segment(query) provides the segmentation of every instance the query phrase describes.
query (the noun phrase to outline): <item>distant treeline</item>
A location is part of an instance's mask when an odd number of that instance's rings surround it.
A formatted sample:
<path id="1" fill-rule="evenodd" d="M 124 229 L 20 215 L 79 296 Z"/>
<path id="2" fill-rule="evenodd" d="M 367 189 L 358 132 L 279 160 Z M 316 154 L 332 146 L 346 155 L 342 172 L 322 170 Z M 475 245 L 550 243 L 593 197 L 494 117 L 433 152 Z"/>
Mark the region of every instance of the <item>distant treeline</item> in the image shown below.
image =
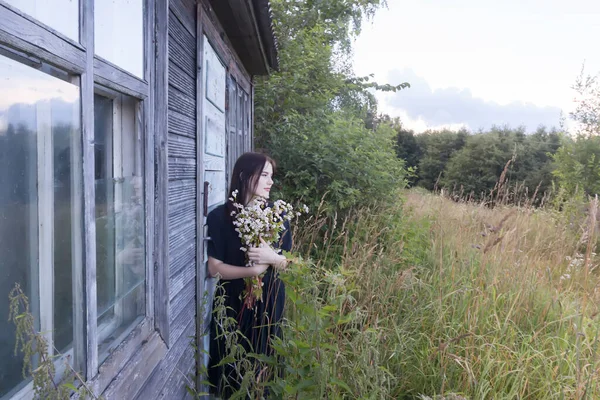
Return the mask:
<path id="1" fill-rule="evenodd" d="M 462 198 L 471 198 L 476 201 L 488 198 L 498 183 L 505 168 L 505 186 L 513 186 L 522 193 L 538 200 L 551 191 L 556 178 L 553 172 L 556 168 L 555 155 L 564 143 L 565 135 L 555 128 L 540 127 L 533 133 L 527 134 L 523 128 L 494 127 L 488 131 L 473 133 L 464 129 L 456 131 L 448 130 L 428 131 L 418 134 L 401 126 L 398 122 L 385 118 L 387 123 L 391 123 L 397 131 L 396 149 L 398 157 L 404 160 L 407 169 L 412 169 L 413 173 L 409 180 L 410 186 L 418 186 L 431 190 L 444 190 Z"/>

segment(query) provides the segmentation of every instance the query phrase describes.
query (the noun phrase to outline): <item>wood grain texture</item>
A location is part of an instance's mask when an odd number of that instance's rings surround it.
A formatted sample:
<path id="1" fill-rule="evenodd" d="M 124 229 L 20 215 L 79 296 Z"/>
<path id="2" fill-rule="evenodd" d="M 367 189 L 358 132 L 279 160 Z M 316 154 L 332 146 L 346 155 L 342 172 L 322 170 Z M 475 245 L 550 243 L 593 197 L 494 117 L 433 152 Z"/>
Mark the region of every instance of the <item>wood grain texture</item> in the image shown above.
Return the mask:
<path id="1" fill-rule="evenodd" d="M 193 387 L 195 366 L 194 365 L 194 349 L 190 344 L 184 351 L 174 370 L 169 377 L 162 392 L 157 396 L 156 400 L 187 399 L 192 399 L 185 387 L 192 385 Z"/>
<path id="2" fill-rule="evenodd" d="M 196 11 L 196 7 L 193 1 L 192 2 L 185 0 L 170 0 L 170 9 L 174 16 L 177 18 L 190 34 L 195 35 L 196 29 L 196 23 L 195 19 Z"/>
<path id="3" fill-rule="evenodd" d="M 195 217 L 196 205 L 195 201 L 191 201 L 183 203 L 177 205 L 177 207 L 173 207 L 169 209 L 168 221 L 169 227 L 169 235 L 171 239 L 172 233 L 177 232 L 177 227 L 185 225 L 191 221 L 195 221 Z"/>
<path id="4" fill-rule="evenodd" d="M 187 158 L 196 159 L 196 142 L 193 138 L 185 137 L 178 135 L 169 135 L 169 139 L 168 143 L 169 149 L 169 155 L 174 158 Z"/>
<path id="5" fill-rule="evenodd" d="M 188 73 L 187 73 L 177 64 L 171 60 L 169 62 L 169 84 L 173 87 L 177 89 L 181 92 L 188 95 L 193 98 L 196 98 L 196 93 L 195 78 Z"/>
<path id="6" fill-rule="evenodd" d="M 196 237 L 195 232 L 188 231 L 187 234 L 181 235 L 181 245 L 174 249 L 173 253 L 173 258 L 170 265 L 170 284 L 174 283 L 173 282 L 182 271 L 186 269 L 193 271 L 195 263 L 196 251 Z M 172 287 L 170 299 L 171 300 L 175 294 L 183 288 L 187 282 L 184 282 L 183 285 L 176 290 Z M 186 230 L 192 224 L 185 226 Z M 190 279 L 194 279 L 193 275 Z"/>
<path id="7" fill-rule="evenodd" d="M 186 159 L 182 158 L 173 158 L 169 157 L 169 180 L 175 180 L 196 179 L 196 165 L 195 160 Z"/>
<path id="8" fill-rule="evenodd" d="M 174 110 L 187 116 L 194 117 L 196 109 L 195 98 L 194 98 L 187 94 L 183 93 L 171 86 L 169 88 L 169 99 L 168 106 L 169 110 Z"/>
<path id="9" fill-rule="evenodd" d="M 169 48 L 168 44 L 169 0 L 156 0 L 155 6 L 156 14 L 155 40 L 156 44 L 155 73 L 154 85 L 155 95 L 154 119 L 155 135 L 155 168 L 156 172 L 155 205 L 155 238 L 154 287 L 155 326 L 168 347 L 170 345 L 170 339 L 169 335 L 170 321 L 168 275 L 169 256 L 168 251 L 169 244 L 168 225 L 168 191 L 169 187 L 168 174 L 168 127 L 167 108 L 168 100 Z"/>
<path id="10" fill-rule="evenodd" d="M 178 336 L 182 339 L 173 343 L 162 360 L 161 360 L 135 398 L 138 400 L 146 400 L 155 399 L 158 393 L 162 392 L 169 378 L 177 366 L 178 362 L 182 357 L 184 353 L 190 346 L 188 337 L 194 334 L 195 325 L 193 317 L 188 319 L 188 323 Z"/>
<path id="11" fill-rule="evenodd" d="M 193 58 L 197 57 L 196 56 L 196 49 L 195 34 L 190 33 L 184 26 L 179 19 L 175 13 L 173 13 L 173 18 L 170 19 L 169 30 L 169 36 L 171 40 L 174 40 L 181 45 L 183 50 L 187 53 Z"/>
<path id="12" fill-rule="evenodd" d="M 87 50 L 86 55 L 86 71 L 81 77 L 82 111 L 83 161 L 84 223 L 84 248 L 89 251 L 84 251 L 85 291 L 86 312 L 85 316 L 86 330 L 85 342 L 86 346 L 86 376 L 89 381 L 96 376 L 98 369 L 97 305 L 96 252 L 88 249 L 96 249 L 95 208 L 95 177 L 94 148 L 94 111 L 93 107 L 94 89 L 93 64 L 94 60 L 93 15 L 93 0 L 85 0 L 83 4 L 83 22 L 82 41 Z"/>
<path id="13" fill-rule="evenodd" d="M 244 66 L 239 57 L 234 51 L 230 41 L 225 34 L 222 26 L 211 7 L 208 0 L 200 0 L 199 2 L 202 8 L 201 17 L 202 30 L 221 59 L 227 67 L 229 74 L 233 75 L 236 80 L 243 87 L 246 92 L 250 92 L 251 88 L 251 77 Z"/>
<path id="14" fill-rule="evenodd" d="M 69 40 L 54 31 L 35 22 L 10 7 L 0 4 L 0 42 L 21 51 L 42 58 L 55 65 L 75 73 L 82 73 L 86 71 L 87 57 L 83 47 Z M 88 31 L 82 31 L 81 35 L 84 43 L 89 44 L 89 40 L 85 37 Z"/>
<path id="15" fill-rule="evenodd" d="M 139 99 L 145 100 L 149 94 L 149 87 L 148 83 L 132 75 L 107 61 L 96 56 L 94 59 L 94 67 L 95 81 L 103 85 L 115 90 Z"/>
<path id="16" fill-rule="evenodd" d="M 190 281 L 195 281 L 196 273 L 195 267 L 196 247 L 195 243 L 189 247 L 189 251 L 187 254 L 183 252 L 179 254 L 179 267 L 176 271 L 173 267 L 173 273 L 170 278 L 170 286 L 173 293 L 180 293 Z"/>
<path id="17" fill-rule="evenodd" d="M 143 385 L 151 375 L 155 368 L 164 357 L 167 351 L 166 345 L 158 333 L 154 332 L 147 341 L 143 342 L 141 346 L 132 356 L 124 368 L 104 392 L 103 397 L 107 400 L 133 399 L 137 395 Z"/>
<path id="18" fill-rule="evenodd" d="M 89 387 L 96 393 L 103 393 L 109 385 L 128 363 L 152 334 L 154 331 L 153 322 L 146 318 L 144 321 L 135 327 L 125 340 L 116 347 L 104 363 L 100 365 L 98 375 L 88 382 Z"/>
<path id="19" fill-rule="evenodd" d="M 190 307 L 195 311 L 195 281 L 193 280 L 187 284 L 180 292 L 176 294 L 170 302 L 172 311 L 171 322 L 173 327 L 173 323 L 185 308 Z"/>
<path id="20" fill-rule="evenodd" d="M 154 128 L 155 92 L 153 84 L 155 78 L 154 45 L 155 7 L 154 0 L 147 0 L 145 5 L 144 20 L 145 49 L 144 53 L 145 81 L 151 83 L 146 85 L 146 91 L 147 97 L 142 106 L 144 142 L 144 197 L 145 221 L 146 293 L 146 316 L 153 326 L 155 317 L 154 300 L 155 287 L 154 264 L 155 253 L 153 243 L 155 236 L 154 226 L 155 216 L 154 198 L 156 177 L 155 176 L 155 132 Z"/>
<path id="21" fill-rule="evenodd" d="M 177 203 L 189 201 L 193 201 L 196 197 L 196 180 L 180 180 L 171 182 L 169 189 L 169 195 L 168 199 L 169 207 L 173 206 Z"/>

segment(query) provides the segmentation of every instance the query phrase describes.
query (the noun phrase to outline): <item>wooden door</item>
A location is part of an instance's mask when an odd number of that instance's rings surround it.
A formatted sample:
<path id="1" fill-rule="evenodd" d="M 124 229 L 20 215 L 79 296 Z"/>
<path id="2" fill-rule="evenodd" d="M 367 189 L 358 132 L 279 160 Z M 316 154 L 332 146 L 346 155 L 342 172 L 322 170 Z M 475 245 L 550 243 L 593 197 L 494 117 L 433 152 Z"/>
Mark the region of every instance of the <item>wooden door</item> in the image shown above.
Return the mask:
<path id="1" fill-rule="evenodd" d="M 226 174 L 226 129 L 225 125 L 226 73 L 226 68 L 205 36 L 203 37 L 202 86 L 203 90 L 202 97 L 202 138 L 201 155 L 202 163 L 200 167 L 203 181 L 203 208 L 202 212 L 203 224 L 203 259 L 198 272 L 200 285 L 199 292 L 199 302 L 198 323 L 202 330 L 199 334 L 201 350 L 209 351 L 209 327 L 215 284 L 215 279 L 208 277 L 206 264 L 208 259 L 206 248 L 206 242 L 211 239 L 207 236 L 206 217 L 211 210 L 225 202 L 227 185 Z M 208 355 L 204 353 L 204 366 L 208 361 Z"/>

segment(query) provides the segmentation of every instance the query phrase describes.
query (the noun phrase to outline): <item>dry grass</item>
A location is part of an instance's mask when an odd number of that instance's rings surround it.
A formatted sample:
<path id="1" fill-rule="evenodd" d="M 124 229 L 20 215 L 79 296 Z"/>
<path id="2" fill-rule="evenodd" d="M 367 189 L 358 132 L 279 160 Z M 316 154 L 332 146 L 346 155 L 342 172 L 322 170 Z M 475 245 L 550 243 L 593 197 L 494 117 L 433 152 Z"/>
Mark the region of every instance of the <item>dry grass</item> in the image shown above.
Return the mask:
<path id="1" fill-rule="evenodd" d="M 595 251 L 595 217 L 597 203 L 593 202 L 587 219 L 547 210 L 498 206 L 492 209 L 478 204 L 451 201 L 438 195 L 409 190 L 404 196 L 404 204 L 361 210 L 336 223 L 329 219 L 312 218 L 297 235 L 303 254 L 317 260 L 310 270 L 297 272 L 294 299 L 287 310 L 291 325 L 286 337 L 309 348 L 319 346 L 317 362 L 306 355 L 303 362 L 288 353 L 288 368 L 301 370 L 309 360 L 318 391 L 293 393 L 299 398 L 418 398 L 422 396 L 461 396 L 471 399 L 600 399 L 599 327 L 600 288 Z M 291 385 L 293 378 L 289 374 L 285 383 Z M 298 373 L 297 382 L 308 379 Z"/>

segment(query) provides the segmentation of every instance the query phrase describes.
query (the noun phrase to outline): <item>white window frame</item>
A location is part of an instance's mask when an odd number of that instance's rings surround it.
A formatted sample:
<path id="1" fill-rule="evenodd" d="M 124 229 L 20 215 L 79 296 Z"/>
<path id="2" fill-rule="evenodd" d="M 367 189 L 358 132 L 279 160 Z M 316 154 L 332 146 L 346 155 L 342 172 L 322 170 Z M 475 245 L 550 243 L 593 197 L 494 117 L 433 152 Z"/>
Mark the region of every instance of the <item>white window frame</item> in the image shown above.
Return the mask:
<path id="1" fill-rule="evenodd" d="M 154 121 L 152 117 L 154 52 L 153 32 L 155 0 L 144 0 L 144 78 L 139 78 L 94 55 L 94 0 L 80 0 L 79 25 L 80 41 L 76 42 L 6 3 L 0 0 L 0 46 L 15 54 L 16 59 L 47 63 L 77 77 L 80 90 L 80 112 L 81 136 L 75 152 L 83 159 L 83 170 L 72 172 L 84 185 L 78 185 L 79 197 L 72 210 L 82 219 L 83 237 L 73 237 L 73 246 L 81 262 L 73 269 L 74 329 L 73 348 L 65 356 L 71 356 L 72 365 L 87 381 L 97 394 L 102 393 L 136 351 L 155 330 L 154 305 L 154 258 L 152 247 L 154 240 Z M 93 146 L 94 130 L 94 92 L 98 85 L 135 98 L 138 103 L 135 120 L 143 141 L 142 147 L 145 226 L 145 316 L 137 320 L 118 338 L 120 351 L 111 354 L 100 364 L 98 360 L 98 332 L 97 319 L 95 235 L 94 156 Z M 40 232 L 33 245 L 39 252 L 39 286 L 41 302 L 36 306 L 32 305 L 32 311 L 41 313 L 40 332 L 51 331 L 53 314 L 53 271 L 46 266 L 52 265 L 52 238 L 51 224 L 43 224 L 52 218 L 52 204 L 40 197 L 38 210 L 43 217 L 37 221 Z M 52 162 L 52 149 L 46 147 L 53 142 L 41 133 L 38 137 L 38 146 L 46 149 L 38 155 L 47 162 Z M 11 399 L 28 399 L 32 397 L 32 382 L 9 394 Z M 49 185 L 51 169 L 38 166 L 40 185 Z M 59 374 L 65 363 L 58 360 L 56 364 Z M 164 313 L 163 304 L 159 312 Z M 41 117 L 45 111 L 40 109 Z"/>

